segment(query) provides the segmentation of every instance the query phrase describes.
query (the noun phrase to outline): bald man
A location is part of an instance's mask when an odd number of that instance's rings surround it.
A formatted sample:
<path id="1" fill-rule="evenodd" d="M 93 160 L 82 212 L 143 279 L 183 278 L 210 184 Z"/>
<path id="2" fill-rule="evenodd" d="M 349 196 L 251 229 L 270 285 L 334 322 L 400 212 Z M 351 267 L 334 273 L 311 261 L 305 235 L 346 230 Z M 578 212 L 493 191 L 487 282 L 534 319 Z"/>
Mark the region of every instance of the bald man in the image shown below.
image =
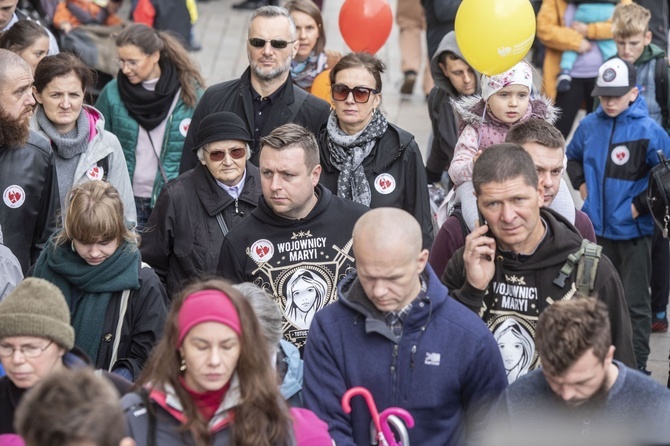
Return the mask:
<path id="1" fill-rule="evenodd" d="M 411 214 L 397 208 L 376 208 L 364 214 L 353 228 L 353 248 L 358 270 L 343 279 L 338 288 L 338 301 L 317 313 L 312 322 L 305 351 L 304 395 L 306 406 L 328 423 L 331 435 L 338 446 L 369 444 L 371 415 L 361 398 L 352 400 L 352 415 L 345 415 L 340 404 L 341 396 L 351 387 L 362 386 L 370 390 L 380 412 L 389 407 L 401 407 L 409 411 L 416 425 L 408 431 L 410 443 L 425 446 L 475 444 L 481 436 L 489 402 L 496 398 L 505 387 L 507 380 L 497 344 L 482 320 L 452 298 L 428 264 L 428 250 L 422 248 L 422 233 L 419 225 Z"/>

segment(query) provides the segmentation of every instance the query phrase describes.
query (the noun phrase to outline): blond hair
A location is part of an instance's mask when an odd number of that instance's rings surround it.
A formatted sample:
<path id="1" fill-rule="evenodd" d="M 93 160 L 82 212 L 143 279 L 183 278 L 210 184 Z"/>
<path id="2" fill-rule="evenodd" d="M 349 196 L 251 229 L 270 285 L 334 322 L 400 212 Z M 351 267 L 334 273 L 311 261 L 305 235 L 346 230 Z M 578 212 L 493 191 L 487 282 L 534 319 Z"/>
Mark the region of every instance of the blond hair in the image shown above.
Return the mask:
<path id="1" fill-rule="evenodd" d="M 637 34 L 644 33 L 646 34 L 649 30 L 649 23 L 651 14 L 649 10 L 635 3 L 628 4 L 619 4 L 615 9 L 612 18 L 612 32 L 614 37 L 627 38 Z"/>

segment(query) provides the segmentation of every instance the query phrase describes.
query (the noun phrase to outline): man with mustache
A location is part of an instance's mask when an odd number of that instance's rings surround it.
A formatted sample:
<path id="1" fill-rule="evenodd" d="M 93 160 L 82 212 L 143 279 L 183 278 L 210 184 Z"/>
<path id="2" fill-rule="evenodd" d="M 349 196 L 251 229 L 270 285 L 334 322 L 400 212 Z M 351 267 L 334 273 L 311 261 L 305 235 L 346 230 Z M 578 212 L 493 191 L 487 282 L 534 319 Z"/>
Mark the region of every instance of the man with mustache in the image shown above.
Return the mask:
<path id="1" fill-rule="evenodd" d="M 194 150 L 199 126 L 202 119 L 212 113 L 224 111 L 233 112 L 243 119 L 253 139 L 251 161 L 254 165 L 258 166 L 258 152 L 260 139 L 279 126 L 289 123 L 295 123 L 307 128 L 314 134 L 318 134 L 320 127 L 328 118 L 330 107 L 328 103 L 314 96 L 310 95 L 294 84 L 290 76 L 291 61 L 297 53 L 299 45 L 296 35 L 296 27 L 288 11 L 284 8 L 276 6 L 264 6 L 255 10 L 250 19 L 246 46 L 250 66 L 240 78 L 215 85 L 207 89 L 195 110 L 184 145 L 179 172 L 184 173 L 197 165 L 197 159 Z"/>
<path id="2" fill-rule="evenodd" d="M 670 391 L 654 380 L 614 359 L 614 351 L 607 308 L 603 302 L 595 298 L 586 297 L 557 302 L 542 312 L 537 323 L 535 340 L 542 367 L 518 379 L 505 390 L 498 404 L 496 422 L 490 426 L 490 443 L 499 446 L 537 444 L 554 445 L 577 444 L 604 445 L 656 445 L 668 443 L 670 424 Z"/>
<path id="3" fill-rule="evenodd" d="M 19 55 L 0 48 L 0 191 L 2 198 L 0 205 L 0 224 L 3 229 L 5 244 L 19 260 L 24 275 L 39 255 L 46 241 L 56 228 L 55 212 L 59 207 L 59 197 L 53 152 L 47 140 L 29 129 L 28 125 L 35 101 L 32 95 L 33 78 L 30 67 Z"/>

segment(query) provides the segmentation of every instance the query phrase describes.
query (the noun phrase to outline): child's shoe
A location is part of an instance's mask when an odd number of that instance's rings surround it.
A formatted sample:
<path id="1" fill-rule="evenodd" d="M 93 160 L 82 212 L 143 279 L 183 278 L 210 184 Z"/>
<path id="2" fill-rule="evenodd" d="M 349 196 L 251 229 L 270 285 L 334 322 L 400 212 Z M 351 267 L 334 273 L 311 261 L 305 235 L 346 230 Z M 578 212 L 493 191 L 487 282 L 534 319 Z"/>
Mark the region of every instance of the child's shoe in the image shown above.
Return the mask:
<path id="1" fill-rule="evenodd" d="M 557 79 L 557 86 L 556 88 L 557 92 L 564 93 L 570 91 L 572 78 L 570 74 L 567 70 L 562 70 Z"/>

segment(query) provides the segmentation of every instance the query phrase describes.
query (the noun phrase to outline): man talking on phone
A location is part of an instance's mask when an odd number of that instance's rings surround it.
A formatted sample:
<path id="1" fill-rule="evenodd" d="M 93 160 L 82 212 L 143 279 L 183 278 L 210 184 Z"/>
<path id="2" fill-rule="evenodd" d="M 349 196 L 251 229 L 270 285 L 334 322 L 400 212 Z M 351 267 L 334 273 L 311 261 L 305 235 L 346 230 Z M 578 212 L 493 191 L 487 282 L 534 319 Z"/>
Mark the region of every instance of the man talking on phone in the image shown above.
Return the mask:
<path id="1" fill-rule="evenodd" d="M 550 208 L 542 207 L 544 200 L 544 187 L 539 181 L 536 167 L 530 155 L 518 144 L 506 143 L 492 146 L 483 153 L 474 165 L 473 182 L 479 211 L 486 225 L 479 224 L 466 238 L 465 246 L 457 251 L 449 262 L 441 281 L 448 287 L 452 296 L 480 315 L 487 324 L 497 340 L 510 383 L 538 366 L 538 357 L 535 347 L 535 325 L 541 312 L 555 301 L 571 299 L 582 285 L 584 274 L 577 272 L 583 265 L 579 259 L 584 256 L 582 237 L 570 222 Z M 596 296 L 606 304 L 612 325 L 612 336 L 615 349 L 614 357 L 629 366 L 635 367 L 630 319 L 620 279 L 610 261 L 603 254 L 586 265 L 593 265 L 595 276 L 589 293 Z M 586 278 L 594 271 L 586 270 Z"/>

